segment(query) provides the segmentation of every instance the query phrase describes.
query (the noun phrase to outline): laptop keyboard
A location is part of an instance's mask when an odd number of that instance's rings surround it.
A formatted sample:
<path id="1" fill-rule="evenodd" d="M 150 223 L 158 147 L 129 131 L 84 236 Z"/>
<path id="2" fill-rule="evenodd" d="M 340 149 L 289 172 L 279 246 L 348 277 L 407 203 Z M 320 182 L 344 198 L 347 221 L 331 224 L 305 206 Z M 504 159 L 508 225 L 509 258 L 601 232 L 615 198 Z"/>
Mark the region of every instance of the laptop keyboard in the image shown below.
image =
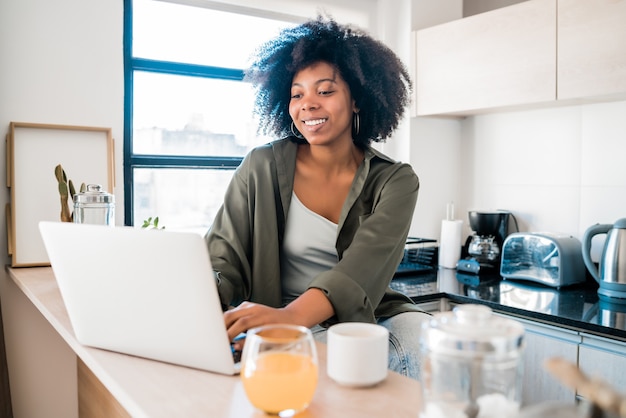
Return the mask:
<path id="1" fill-rule="evenodd" d="M 246 334 L 244 333 L 240 333 L 231 343 L 231 350 L 235 364 L 236 364 L 240 363 L 242 354 L 242 351 L 240 350 L 235 349 L 235 343 L 238 341 L 245 339 Z"/>
<path id="2" fill-rule="evenodd" d="M 236 350 L 231 344 L 231 349 L 233 357 L 235 364 L 239 363 L 241 361 L 242 351 L 240 350 Z"/>

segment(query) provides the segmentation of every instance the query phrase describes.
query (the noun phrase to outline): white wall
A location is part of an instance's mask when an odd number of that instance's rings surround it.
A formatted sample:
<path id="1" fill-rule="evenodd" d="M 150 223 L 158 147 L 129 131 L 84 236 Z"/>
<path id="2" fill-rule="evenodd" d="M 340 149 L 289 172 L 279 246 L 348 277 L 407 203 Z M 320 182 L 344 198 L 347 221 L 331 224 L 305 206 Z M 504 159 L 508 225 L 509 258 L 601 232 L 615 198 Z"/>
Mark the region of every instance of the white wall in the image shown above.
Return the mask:
<path id="1" fill-rule="evenodd" d="M 462 209 L 508 209 L 516 216 L 522 231 L 546 231 L 568 233 L 580 239 L 587 228 L 596 223 L 610 223 L 626 216 L 626 121 L 626 101 L 477 116 L 463 120 L 461 144 L 463 185 L 460 201 Z M 594 241 L 593 257 L 596 261 L 602 240 Z"/>
<path id="2" fill-rule="evenodd" d="M 123 100 L 122 1 L 103 2 L 95 0 L 62 0 L 51 2 L 37 0 L 5 1 L 0 2 L 0 52 L 2 56 L 2 72 L 0 80 L 0 132 L 7 133 L 10 121 L 72 125 L 110 127 L 116 143 L 116 177 L 118 181 L 115 192 L 118 205 L 123 208 L 122 177 Z M 0 152 L 3 167 L 5 159 L 5 151 L 3 146 Z M 0 249 L 2 255 L 7 254 L 4 240 Z M 8 198 L 8 193 L 2 197 L 2 207 Z M 123 211 L 119 211 L 117 219 L 121 223 Z M 2 223 L 2 237 L 5 231 Z"/>
<path id="3" fill-rule="evenodd" d="M 446 202 L 455 201 L 456 217 L 464 221 L 464 236 L 471 234 L 467 217 L 468 210 L 490 210 L 503 209 L 511 211 L 518 221 L 520 230 L 528 232 L 546 231 L 570 234 L 580 239 L 587 228 L 596 223 L 612 223 L 626 215 L 626 120 L 626 101 L 482 115 L 461 119 L 414 118 L 412 122 L 411 141 L 411 161 L 421 180 L 420 193 L 412 227 L 413 235 L 439 238 L 441 221 L 445 216 Z M 592 258 L 597 261 L 603 240 L 599 238 L 593 240 Z"/>
<path id="4" fill-rule="evenodd" d="M 509 6 L 515 4 L 522 2 L 527 0 L 464 0 L 463 11 L 463 16 L 466 17 L 503 7 Z"/>
<path id="5" fill-rule="evenodd" d="M 0 5 L 0 54 L 2 62 L 0 69 L 0 132 L 4 138 L 11 121 L 88 126 L 110 127 L 116 143 L 116 175 L 118 182 L 115 191 L 118 207 L 123 208 L 122 175 L 123 102 L 122 1 L 76 0 L 1 0 Z M 3 268 L 0 274 L 0 293 L 14 414 L 15 418 L 28 417 L 71 417 L 77 414 L 76 401 L 60 403 L 76 385 L 75 360 L 69 348 L 58 338 L 36 309 L 24 309 L 17 288 L 10 282 Z M 5 264 L 10 263 L 7 253 L 5 220 L 0 223 L 0 256 Z M 0 207 L 4 208 L 8 200 L 8 190 L 4 187 L 0 193 Z M 5 146 L 0 148 L 0 173 L 5 171 Z M 117 212 L 117 222 L 122 223 L 123 210 Z M 45 360 L 51 358 L 61 359 L 56 363 Z M 47 343 L 42 346 L 42 338 L 47 337 Z M 40 379 L 40 372 L 44 373 L 46 379 Z M 4 220 L 4 210 L 0 215 Z M 82 158 L 89 156 L 71 156 Z"/>
<path id="6" fill-rule="evenodd" d="M 420 187 L 418 199 L 413 218 L 410 235 L 436 239 L 440 239 L 441 222 L 446 216 L 446 205 L 452 201 L 455 206 L 455 217 L 463 220 L 465 215 L 459 208 L 459 198 L 462 187 L 461 158 L 461 121 L 457 120 L 430 118 L 413 118 L 411 125 L 411 150 L 410 157 L 411 163 L 420 179 Z"/>
<path id="7" fill-rule="evenodd" d="M 411 228 L 410 235 L 438 239 L 440 235 L 441 221 L 446 215 L 446 205 L 452 201 L 456 205 L 461 188 L 461 119 L 419 117 L 410 119 L 409 155 L 411 163 L 420 179 L 420 190 Z M 413 31 L 462 18 L 463 0 L 412 0 L 412 20 L 411 27 Z M 464 215 L 456 209 L 456 218 Z"/>

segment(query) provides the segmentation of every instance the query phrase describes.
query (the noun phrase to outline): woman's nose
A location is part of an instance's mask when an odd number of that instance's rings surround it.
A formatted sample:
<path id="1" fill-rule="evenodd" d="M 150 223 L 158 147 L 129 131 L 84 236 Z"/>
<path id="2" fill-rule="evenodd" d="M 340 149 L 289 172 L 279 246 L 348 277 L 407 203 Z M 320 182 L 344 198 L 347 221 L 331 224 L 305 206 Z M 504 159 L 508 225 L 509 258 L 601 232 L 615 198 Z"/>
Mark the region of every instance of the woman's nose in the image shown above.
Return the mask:
<path id="1" fill-rule="evenodd" d="M 302 102 L 301 105 L 301 109 L 304 110 L 313 110 L 317 108 L 318 107 L 318 103 L 314 96 L 312 96 L 314 97 L 306 96 Z"/>
<path id="2" fill-rule="evenodd" d="M 302 106 L 302 110 L 307 111 L 309 111 L 317 109 L 318 105 L 317 104 L 309 103 L 311 104 L 306 104 Z"/>

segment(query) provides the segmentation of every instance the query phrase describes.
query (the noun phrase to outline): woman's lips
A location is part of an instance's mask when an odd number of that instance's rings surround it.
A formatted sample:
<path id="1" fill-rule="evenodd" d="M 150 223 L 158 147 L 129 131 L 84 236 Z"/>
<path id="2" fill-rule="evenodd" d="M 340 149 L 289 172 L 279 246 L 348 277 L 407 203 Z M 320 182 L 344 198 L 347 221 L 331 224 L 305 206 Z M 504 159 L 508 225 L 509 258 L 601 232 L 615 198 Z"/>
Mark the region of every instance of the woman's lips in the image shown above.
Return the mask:
<path id="1" fill-rule="evenodd" d="M 318 125 L 323 123 L 328 119 L 324 118 L 318 118 L 320 119 L 306 120 L 303 121 L 306 126 L 313 126 Z"/>
<path id="2" fill-rule="evenodd" d="M 312 132 L 314 132 L 320 129 L 325 123 L 328 119 L 326 118 L 319 118 L 315 119 L 305 120 L 302 121 L 307 131 Z"/>

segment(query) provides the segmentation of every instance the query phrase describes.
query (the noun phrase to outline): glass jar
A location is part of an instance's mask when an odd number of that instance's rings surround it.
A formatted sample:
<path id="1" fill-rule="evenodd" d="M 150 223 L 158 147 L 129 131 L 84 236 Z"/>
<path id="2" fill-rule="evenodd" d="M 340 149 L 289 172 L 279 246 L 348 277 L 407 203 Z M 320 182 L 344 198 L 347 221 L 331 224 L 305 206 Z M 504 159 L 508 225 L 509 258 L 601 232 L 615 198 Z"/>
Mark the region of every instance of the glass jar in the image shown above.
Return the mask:
<path id="1" fill-rule="evenodd" d="M 84 193 L 79 193 L 75 194 L 73 199 L 74 205 L 73 219 L 74 223 L 89 224 L 96 224 L 114 226 L 115 220 L 115 196 L 103 190 L 100 184 L 88 184 Z"/>
<path id="2" fill-rule="evenodd" d="M 495 316 L 487 306 L 468 304 L 455 307 L 451 312 L 436 313 L 430 321 L 423 323 L 420 341 L 420 353 L 422 361 L 422 408 L 419 418 L 437 418 L 514 417 L 519 411 L 521 400 L 524 335 L 524 327 L 517 321 Z"/>

